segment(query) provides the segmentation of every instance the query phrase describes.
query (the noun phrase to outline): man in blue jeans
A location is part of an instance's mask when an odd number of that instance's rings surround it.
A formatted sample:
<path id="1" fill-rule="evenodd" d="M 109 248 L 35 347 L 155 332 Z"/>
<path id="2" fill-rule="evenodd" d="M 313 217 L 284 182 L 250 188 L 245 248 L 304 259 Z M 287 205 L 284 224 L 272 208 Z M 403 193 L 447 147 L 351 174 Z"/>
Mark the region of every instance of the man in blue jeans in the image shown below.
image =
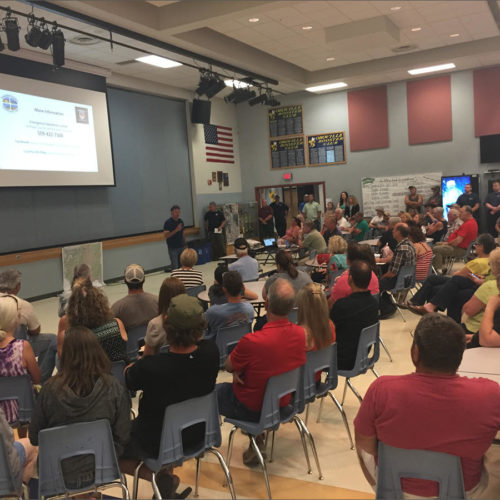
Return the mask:
<path id="1" fill-rule="evenodd" d="M 171 263 L 171 271 L 180 267 L 180 263 L 179 259 L 182 252 L 186 247 L 186 243 L 184 235 L 184 224 L 180 216 L 180 207 L 174 204 L 171 208 L 171 217 L 165 221 L 164 228 L 164 233 Z"/>

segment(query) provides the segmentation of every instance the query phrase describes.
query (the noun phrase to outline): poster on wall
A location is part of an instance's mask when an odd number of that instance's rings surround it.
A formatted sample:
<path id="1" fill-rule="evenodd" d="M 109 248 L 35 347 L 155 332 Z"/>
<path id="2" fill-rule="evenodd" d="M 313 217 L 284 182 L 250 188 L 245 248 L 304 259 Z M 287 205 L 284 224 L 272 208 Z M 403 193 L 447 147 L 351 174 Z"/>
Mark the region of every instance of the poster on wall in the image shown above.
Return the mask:
<path id="1" fill-rule="evenodd" d="M 372 177 L 367 177 L 362 179 L 362 205 L 365 216 L 371 216 L 375 215 L 375 208 L 381 206 L 392 215 L 397 215 L 400 211 L 405 210 L 404 198 L 408 193 L 408 188 L 411 184 L 416 187 L 418 193 L 422 196 L 424 203 L 433 194 L 431 188 L 435 186 L 440 186 L 442 173 L 433 172 L 433 173 L 410 174 L 404 176 Z"/>
<path id="2" fill-rule="evenodd" d="M 296 137 L 270 141 L 271 167 L 273 169 L 296 167 L 301 167 L 305 166 L 304 137 Z"/>
<path id="3" fill-rule="evenodd" d="M 301 105 L 293 105 L 291 106 L 286 106 L 272 109 L 268 111 L 269 129 L 269 134 L 271 138 L 302 134 L 303 132 L 303 111 Z"/>
<path id="4" fill-rule="evenodd" d="M 308 166 L 321 166 L 345 163 L 345 155 L 344 132 L 336 132 L 307 136 Z"/>

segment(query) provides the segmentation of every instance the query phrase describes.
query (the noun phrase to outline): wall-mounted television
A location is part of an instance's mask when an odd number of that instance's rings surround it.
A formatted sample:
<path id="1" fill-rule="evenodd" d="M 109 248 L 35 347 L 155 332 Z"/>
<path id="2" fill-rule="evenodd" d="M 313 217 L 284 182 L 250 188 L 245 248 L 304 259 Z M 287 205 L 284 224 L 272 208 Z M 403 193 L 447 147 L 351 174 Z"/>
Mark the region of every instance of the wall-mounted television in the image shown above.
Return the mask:
<path id="1" fill-rule="evenodd" d="M 456 203 L 459 196 L 465 192 L 465 185 L 470 184 L 474 193 L 478 194 L 478 175 L 458 175 L 456 176 L 446 176 L 441 178 L 441 182 L 442 202 L 444 210 L 444 217 L 447 219 L 449 209 L 452 204 Z"/>
<path id="2" fill-rule="evenodd" d="M 494 135 L 480 136 L 480 163 L 500 163 L 500 134 L 496 134 Z"/>

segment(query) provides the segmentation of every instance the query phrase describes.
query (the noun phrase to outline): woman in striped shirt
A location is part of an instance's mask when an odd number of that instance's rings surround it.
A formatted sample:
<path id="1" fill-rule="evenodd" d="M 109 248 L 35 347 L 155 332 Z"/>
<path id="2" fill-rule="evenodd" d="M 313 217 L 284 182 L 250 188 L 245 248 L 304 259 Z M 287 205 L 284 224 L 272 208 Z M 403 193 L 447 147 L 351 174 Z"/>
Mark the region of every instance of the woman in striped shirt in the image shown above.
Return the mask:
<path id="1" fill-rule="evenodd" d="M 408 224 L 410 233 L 409 238 L 415 247 L 416 257 L 416 282 L 423 282 L 429 274 L 429 269 L 433 256 L 433 252 L 430 246 L 426 242 L 426 238 L 420 226 L 414 222 Z"/>
<path id="2" fill-rule="evenodd" d="M 183 283 L 185 288 L 187 289 L 198 286 L 203 285 L 203 276 L 201 271 L 192 269 L 197 262 L 198 258 L 197 252 L 191 248 L 187 248 L 180 254 L 180 261 L 181 267 L 171 272 L 171 277 L 179 279 Z"/>

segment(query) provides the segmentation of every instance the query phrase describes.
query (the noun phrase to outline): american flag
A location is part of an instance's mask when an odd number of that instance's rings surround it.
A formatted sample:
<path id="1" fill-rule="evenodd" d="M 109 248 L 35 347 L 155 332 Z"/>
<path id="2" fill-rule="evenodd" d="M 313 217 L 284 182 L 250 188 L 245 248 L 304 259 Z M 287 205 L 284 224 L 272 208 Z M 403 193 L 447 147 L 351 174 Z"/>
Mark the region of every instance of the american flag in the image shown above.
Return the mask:
<path id="1" fill-rule="evenodd" d="M 232 129 L 228 127 L 205 124 L 204 127 L 205 142 L 206 148 L 206 161 L 209 162 L 234 164 L 234 159 L 233 140 Z"/>

